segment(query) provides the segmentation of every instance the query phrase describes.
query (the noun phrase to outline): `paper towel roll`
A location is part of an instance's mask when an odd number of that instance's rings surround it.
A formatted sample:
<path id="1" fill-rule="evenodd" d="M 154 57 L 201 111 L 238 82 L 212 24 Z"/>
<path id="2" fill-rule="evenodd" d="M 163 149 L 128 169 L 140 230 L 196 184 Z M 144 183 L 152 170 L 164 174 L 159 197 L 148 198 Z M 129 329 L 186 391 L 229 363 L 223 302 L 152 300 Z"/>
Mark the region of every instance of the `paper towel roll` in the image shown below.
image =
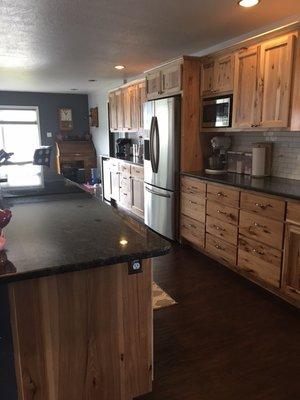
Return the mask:
<path id="1" fill-rule="evenodd" d="M 252 152 L 253 156 L 252 161 L 252 176 L 258 177 L 262 177 L 265 176 L 265 172 L 266 148 L 264 147 L 253 147 Z"/>

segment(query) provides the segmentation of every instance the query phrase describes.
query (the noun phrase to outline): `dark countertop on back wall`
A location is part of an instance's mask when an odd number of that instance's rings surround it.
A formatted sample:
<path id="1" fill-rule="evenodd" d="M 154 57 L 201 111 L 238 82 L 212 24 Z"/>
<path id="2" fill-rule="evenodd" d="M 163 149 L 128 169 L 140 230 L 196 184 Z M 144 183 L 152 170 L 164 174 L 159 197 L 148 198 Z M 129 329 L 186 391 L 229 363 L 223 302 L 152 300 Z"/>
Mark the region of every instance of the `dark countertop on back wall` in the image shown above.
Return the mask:
<path id="1" fill-rule="evenodd" d="M 223 184 L 225 185 L 232 186 L 264 193 L 292 199 L 300 200 L 300 181 L 296 180 L 276 177 L 256 178 L 252 177 L 249 175 L 245 175 L 234 173 L 228 173 L 217 175 L 212 175 L 199 171 L 193 172 L 183 172 L 182 175 L 184 175 L 204 180 L 210 182 Z"/>
<path id="2" fill-rule="evenodd" d="M 118 157 L 106 156 L 100 156 L 104 159 L 114 159 L 120 161 L 126 162 L 132 164 L 142 166 L 144 165 L 144 161 L 143 157 L 135 157 L 131 156 L 122 158 Z"/>
<path id="3" fill-rule="evenodd" d="M 149 258 L 165 254 L 170 250 L 171 244 L 147 228 L 142 224 L 133 226 L 126 214 L 87 193 L 71 182 L 47 168 L 43 167 L 40 175 L 31 171 L 29 166 L 23 182 L 23 188 L 14 188 L 14 177 L 18 176 L 18 167 L 0 167 L 0 175 L 8 171 L 8 183 L 1 184 L 1 207 L 11 208 L 12 218 L 9 224 L 3 231 L 7 239 L 6 252 L 0 252 L 0 283 L 6 283 L 33 277 L 45 276 L 59 273 L 126 262 L 140 258 Z M 121 240 L 127 240 L 127 245 L 119 244 Z M 31 186 L 39 183 L 40 178 L 42 186 Z"/>

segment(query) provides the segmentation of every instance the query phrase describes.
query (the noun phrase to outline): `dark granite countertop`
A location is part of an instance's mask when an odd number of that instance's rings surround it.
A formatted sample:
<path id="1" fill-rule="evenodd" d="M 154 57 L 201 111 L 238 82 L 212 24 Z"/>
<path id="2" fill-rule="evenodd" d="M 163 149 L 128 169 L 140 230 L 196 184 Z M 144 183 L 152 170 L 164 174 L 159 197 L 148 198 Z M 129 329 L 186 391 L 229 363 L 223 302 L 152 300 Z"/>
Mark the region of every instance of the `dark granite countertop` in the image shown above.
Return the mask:
<path id="1" fill-rule="evenodd" d="M 135 157 L 132 156 L 124 158 L 114 157 L 109 157 L 107 158 L 112 158 L 129 163 L 142 166 L 144 165 L 144 159 L 141 157 Z"/>
<path id="2" fill-rule="evenodd" d="M 33 277 L 45 276 L 59 273 L 126 262 L 139 258 L 149 258 L 165 254 L 171 249 L 171 244 L 144 226 L 131 219 L 126 213 L 120 211 L 80 189 L 77 185 L 58 175 L 46 167 L 34 167 L 32 165 L 27 167 L 26 173 L 17 167 L 0 167 L 0 177 L 8 172 L 8 182 L 1 185 L 1 207 L 11 208 L 12 218 L 8 226 L 4 230 L 4 234 L 7 239 L 6 250 L 0 253 L 0 283 L 6 283 Z M 23 175 L 22 185 L 17 182 L 19 174 Z M 41 174 L 37 172 L 41 168 Z"/>
<path id="3" fill-rule="evenodd" d="M 206 174 L 200 171 L 193 172 L 183 172 L 182 175 L 184 175 L 208 181 L 241 188 L 260 192 L 264 193 L 293 199 L 300 200 L 300 180 L 295 180 L 277 177 L 255 178 L 249 175 L 245 175 L 233 173 L 227 173 L 218 175 L 214 175 Z"/>

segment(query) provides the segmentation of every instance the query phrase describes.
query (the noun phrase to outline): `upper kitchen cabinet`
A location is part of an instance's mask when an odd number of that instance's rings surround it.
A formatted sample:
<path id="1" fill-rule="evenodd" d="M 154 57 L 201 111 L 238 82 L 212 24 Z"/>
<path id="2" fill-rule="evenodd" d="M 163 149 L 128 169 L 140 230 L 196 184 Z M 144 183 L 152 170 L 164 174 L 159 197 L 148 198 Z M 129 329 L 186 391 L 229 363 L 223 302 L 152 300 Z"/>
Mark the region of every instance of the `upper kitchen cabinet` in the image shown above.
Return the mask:
<path id="1" fill-rule="evenodd" d="M 234 62 L 234 58 L 233 54 L 229 54 L 210 58 L 205 58 L 202 64 L 201 83 L 201 91 L 203 97 L 210 97 L 216 95 L 233 91 L 233 82 Z"/>
<path id="2" fill-rule="evenodd" d="M 117 112 L 116 99 L 115 92 L 110 92 L 109 95 L 109 120 L 110 130 L 112 131 L 116 131 L 117 129 Z"/>
<path id="3" fill-rule="evenodd" d="M 181 92 L 182 88 L 182 61 L 178 60 L 162 67 L 148 72 L 146 75 L 146 90 L 147 99 L 150 100 L 182 93 Z"/>
<path id="4" fill-rule="evenodd" d="M 134 131 L 136 132 L 143 129 L 143 105 L 146 100 L 145 79 L 140 81 L 136 81 L 131 84 L 122 86 L 122 87 L 109 93 L 109 113 L 110 129 L 111 131 L 126 132 Z"/>
<path id="5" fill-rule="evenodd" d="M 235 58 L 234 102 L 233 109 L 233 128 L 286 128 L 290 128 L 290 116 L 294 112 L 293 105 L 291 101 L 291 94 L 293 83 L 294 47 L 296 37 L 295 34 L 289 34 L 262 43 L 256 46 L 237 52 Z"/>
<path id="6" fill-rule="evenodd" d="M 294 44 L 295 36 L 291 34 L 262 44 L 260 58 L 260 65 L 259 88 L 261 87 L 261 117 L 260 126 L 265 127 L 289 127 L 289 122 L 291 91 L 292 74 L 294 55 Z"/>
<path id="7" fill-rule="evenodd" d="M 246 128 L 258 126 L 259 124 L 258 100 L 257 96 L 258 94 L 257 89 L 259 54 L 259 46 L 254 46 L 250 48 L 242 50 L 236 53 L 235 58 L 234 98 L 233 111 L 233 127 L 238 128 Z"/>

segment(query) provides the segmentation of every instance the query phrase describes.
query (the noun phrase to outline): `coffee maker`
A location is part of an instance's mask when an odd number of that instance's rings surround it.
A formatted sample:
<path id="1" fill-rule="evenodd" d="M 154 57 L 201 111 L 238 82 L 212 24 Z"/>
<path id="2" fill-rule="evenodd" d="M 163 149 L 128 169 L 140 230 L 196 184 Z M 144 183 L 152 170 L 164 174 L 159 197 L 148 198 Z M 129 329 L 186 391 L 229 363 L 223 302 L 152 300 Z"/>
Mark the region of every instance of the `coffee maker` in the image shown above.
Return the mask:
<path id="1" fill-rule="evenodd" d="M 226 173 L 227 155 L 227 151 L 231 146 L 231 138 L 227 136 L 216 136 L 211 139 L 211 143 L 212 151 L 210 155 L 207 160 L 207 165 L 205 171 L 208 174 L 221 174 Z"/>
<path id="2" fill-rule="evenodd" d="M 130 156 L 130 149 L 132 142 L 132 140 L 127 138 L 118 138 L 116 142 L 116 156 L 119 158 L 125 158 Z"/>

